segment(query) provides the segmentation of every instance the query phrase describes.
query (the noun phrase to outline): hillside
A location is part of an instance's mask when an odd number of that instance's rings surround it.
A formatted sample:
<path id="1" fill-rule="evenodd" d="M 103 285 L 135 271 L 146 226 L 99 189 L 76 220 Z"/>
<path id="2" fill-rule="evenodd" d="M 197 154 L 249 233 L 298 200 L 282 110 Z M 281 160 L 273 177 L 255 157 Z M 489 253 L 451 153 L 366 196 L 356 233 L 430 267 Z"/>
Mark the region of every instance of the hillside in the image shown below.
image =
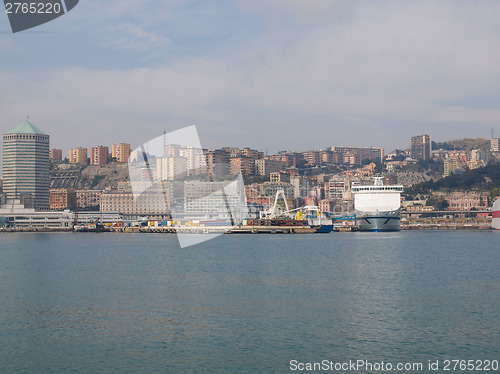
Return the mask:
<path id="1" fill-rule="evenodd" d="M 51 188 L 65 188 L 88 189 L 103 189 L 110 186 L 117 187 L 119 181 L 125 181 L 129 179 L 127 164 L 122 164 L 113 163 L 103 166 L 94 166 L 90 165 L 82 167 L 74 165 L 65 164 L 61 164 L 53 167 L 51 171 Z"/>
<path id="2" fill-rule="evenodd" d="M 466 138 L 464 139 L 451 140 L 445 142 L 437 143 L 433 144 L 433 149 L 456 150 L 464 150 L 469 151 L 475 149 L 489 150 L 489 140 L 482 138 Z"/>
<path id="3" fill-rule="evenodd" d="M 497 164 L 491 164 L 485 167 L 472 170 L 467 170 L 461 175 L 456 174 L 434 181 L 430 181 L 418 184 L 407 191 L 414 194 L 419 193 L 427 193 L 433 190 L 462 190 L 467 191 L 467 190 L 490 191 L 495 188 L 500 188 L 500 166 Z"/>

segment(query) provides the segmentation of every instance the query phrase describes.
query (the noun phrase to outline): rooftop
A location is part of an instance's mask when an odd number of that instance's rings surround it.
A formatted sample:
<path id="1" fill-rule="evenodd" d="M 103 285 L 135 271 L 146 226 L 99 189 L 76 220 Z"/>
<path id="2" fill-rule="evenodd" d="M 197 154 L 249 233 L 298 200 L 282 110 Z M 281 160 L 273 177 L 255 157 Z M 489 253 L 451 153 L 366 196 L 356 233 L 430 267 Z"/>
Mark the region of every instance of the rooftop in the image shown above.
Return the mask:
<path id="1" fill-rule="evenodd" d="M 35 126 L 27 120 L 15 128 L 11 130 L 8 134 L 29 134 L 48 135 L 42 131 Z"/>

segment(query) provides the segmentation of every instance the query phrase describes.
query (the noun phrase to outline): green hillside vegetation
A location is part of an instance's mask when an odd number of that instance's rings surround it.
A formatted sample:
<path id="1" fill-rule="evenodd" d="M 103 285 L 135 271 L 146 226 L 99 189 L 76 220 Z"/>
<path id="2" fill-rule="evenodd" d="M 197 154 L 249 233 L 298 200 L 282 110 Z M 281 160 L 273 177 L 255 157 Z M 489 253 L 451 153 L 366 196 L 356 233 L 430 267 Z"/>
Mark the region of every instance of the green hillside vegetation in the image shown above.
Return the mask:
<path id="1" fill-rule="evenodd" d="M 475 149 L 489 150 L 489 140 L 482 138 L 466 138 L 464 139 L 460 139 L 443 142 L 433 143 L 433 149 L 454 150 L 464 150 L 469 151 Z"/>
<path id="2" fill-rule="evenodd" d="M 453 191 L 458 190 L 468 191 L 472 190 L 483 191 L 493 191 L 495 188 L 500 189 L 500 165 L 496 164 L 491 164 L 485 167 L 472 170 L 466 170 L 462 175 L 454 174 L 436 181 L 432 181 L 421 183 L 412 187 L 408 192 L 411 194 L 426 193 L 437 190 Z"/>

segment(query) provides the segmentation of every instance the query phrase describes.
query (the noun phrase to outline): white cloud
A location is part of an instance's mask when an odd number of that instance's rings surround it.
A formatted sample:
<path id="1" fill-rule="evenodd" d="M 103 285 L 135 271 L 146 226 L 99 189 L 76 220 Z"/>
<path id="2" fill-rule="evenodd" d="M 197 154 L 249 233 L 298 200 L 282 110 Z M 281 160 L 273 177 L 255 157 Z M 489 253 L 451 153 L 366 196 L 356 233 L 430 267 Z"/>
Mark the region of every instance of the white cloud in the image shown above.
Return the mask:
<path id="1" fill-rule="evenodd" d="M 274 150 L 285 148 L 304 149 L 336 144 L 379 145 L 389 148 L 405 147 L 411 134 L 426 132 L 441 139 L 469 136 L 486 136 L 487 132 L 477 133 L 498 123 L 499 107 L 483 107 L 470 98 L 482 97 L 490 103 L 498 102 L 500 75 L 500 3 L 486 1 L 478 3 L 417 1 L 413 2 L 356 2 L 349 8 L 349 2 L 312 1 L 306 10 L 302 1 L 260 0 L 252 3 L 241 0 L 243 9 L 265 13 L 272 9 L 272 23 L 252 40 L 246 41 L 227 55 L 218 57 L 177 57 L 157 68 L 125 70 L 94 70 L 74 68 L 25 74 L 0 74 L 0 84 L 9 97 L 3 96 L 0 105 L 5 123 L 18 124 L 20 114 L 30 113 L 37 125 L 53 133 L 53 143 L 80 142 L 88 145 L 126 140 L 137 144 L 168 130 L 194 124 L 200 125 L 200 134 L 210 146 L 247 145 Z M 127 28 L 127 37 L 121 41 L 132 48 L 168 45 L 168 40 L 135 25 Z M 136 9 L 136 2 L 126 1 L 115 10 L 118 14 Z M 290 30 L 290 16 L 302 18 L 300 24 Z"/>
<path id="2" fill-rule="evenodd" d="M 169 38 L 154 32 L 147 31 L 140 27 L 129 23 L 123 23 L 108 28 L 102 39 L 100 44 L 104 46 L 109 47 L 135 51 L 144 53 L 160 47 L 170 46 L 171 42 Z"/>

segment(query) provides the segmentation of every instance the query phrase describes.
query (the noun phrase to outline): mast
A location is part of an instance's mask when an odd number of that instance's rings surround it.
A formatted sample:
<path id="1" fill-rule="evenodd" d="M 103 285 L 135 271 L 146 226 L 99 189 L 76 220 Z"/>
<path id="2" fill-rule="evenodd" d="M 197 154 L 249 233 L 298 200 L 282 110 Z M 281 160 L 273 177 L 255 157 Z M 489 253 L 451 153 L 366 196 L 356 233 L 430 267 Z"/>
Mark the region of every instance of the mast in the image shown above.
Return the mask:
<path id="1" fill-rule="evenodd" d="M 76 194 L 76 196 L 75 201 L 76 199 L 75 206 L 74 219 L 73 226 L 73 230 L 78 224 L 78 194 Z"/>

